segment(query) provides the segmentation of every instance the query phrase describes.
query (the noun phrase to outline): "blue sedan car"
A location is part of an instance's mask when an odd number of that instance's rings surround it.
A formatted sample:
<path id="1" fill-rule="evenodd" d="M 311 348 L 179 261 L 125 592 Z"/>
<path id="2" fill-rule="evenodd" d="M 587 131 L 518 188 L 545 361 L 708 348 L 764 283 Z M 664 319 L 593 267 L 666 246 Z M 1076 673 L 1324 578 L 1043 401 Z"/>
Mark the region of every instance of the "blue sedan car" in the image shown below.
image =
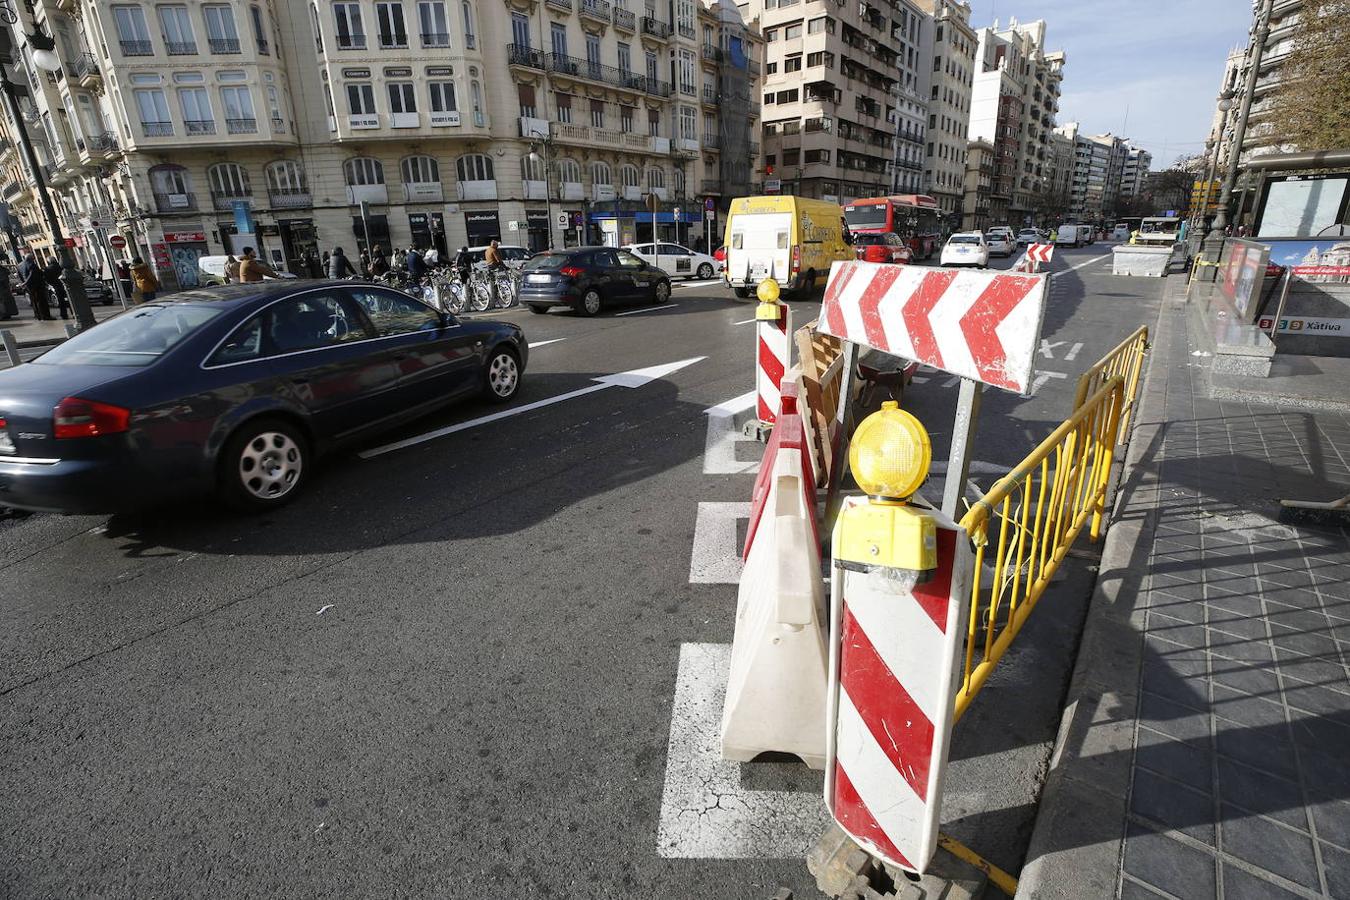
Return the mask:
<path id="1" fill-rule="evenodd" d="M 215 492 L 238 509 L 264 510 L 285 504 L 297 494 L 321 452 L 361 439 L 470 395 L 505 403 L 516 395 L 529 350 L 519 326 L 500 322 L 459 320 L 389 288 L 350 282 L 302 281 L 228 286 L 194 291 L 138 306 L 66 341 L 30 363 L 0 372 L 0 506 L 65 513 L 118 512 L 185 495 Z"/>

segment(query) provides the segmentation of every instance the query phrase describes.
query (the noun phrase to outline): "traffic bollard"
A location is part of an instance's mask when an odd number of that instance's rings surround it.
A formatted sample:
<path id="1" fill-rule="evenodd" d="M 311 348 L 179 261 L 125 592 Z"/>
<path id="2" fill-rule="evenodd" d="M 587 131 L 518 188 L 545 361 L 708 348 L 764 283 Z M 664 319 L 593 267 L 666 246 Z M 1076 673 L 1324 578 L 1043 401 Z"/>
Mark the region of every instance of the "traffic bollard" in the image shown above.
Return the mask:
<path id="1" fill-rule="evenodd" d="M 789 306 L 780 300 L 780 289 L 777 281 L 771 278 L 760 283 L 756 293 L 760 301 L 756 310 L 756 372 L 757 416 L 762 430 L 772 427 L 776 420 L 784 374 L 790 366 L 791 340 L 791 319 Z"/>

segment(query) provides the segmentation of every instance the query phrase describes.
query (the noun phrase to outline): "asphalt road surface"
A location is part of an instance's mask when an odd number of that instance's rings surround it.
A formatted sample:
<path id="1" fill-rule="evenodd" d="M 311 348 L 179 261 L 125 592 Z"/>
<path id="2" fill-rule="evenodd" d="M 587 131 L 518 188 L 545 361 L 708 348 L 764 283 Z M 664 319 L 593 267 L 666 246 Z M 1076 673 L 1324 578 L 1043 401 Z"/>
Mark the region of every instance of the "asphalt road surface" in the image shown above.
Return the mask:
<path id="1" fill-rule="evenodd" d="M 733 301 L 715 282 L 676 287 L 669 306 L 592 319 L 512 310 L 534 346 L 516 414 L 394 448 L 387 447 L 499 411 L 471 403 L 329 460 L 295 505 L 263 518 L 234 517 L 204 500 L 133 517 L 0 516 L 0 896 L 769 897 L 781 886 L 814 896 L 801 853 L 820 827 L 819 776 L 792 762 L 723 763 L 714 756 L 721 686 L 734 615 L 738 516 L 749 498 L 757 445 L 713 433 L 718 409 L 739 408 L 752 388 L 753 304 Z M 1086 572 L 1068 573 L 956 733 L 946 816 L 951 831 L 1004 867 L 1019 867 L 1090 584 Z M 1107 249 L 1057 250 L 1038 387 L 1030 398 L 987 394 L 972 479 L 986 487 L 1067 416 L 1078 373 L 1141 323 L 1155 320 L 1157 284 L 1108 276 Z M 947 375 L 926 372 L 905 399 L 945 457 L 957 389 Z M 654 367 L 648 375 L 597 388 L 595 378 Z M 797 325 L 815 316 L 819 299 L 793 304 Z"/>

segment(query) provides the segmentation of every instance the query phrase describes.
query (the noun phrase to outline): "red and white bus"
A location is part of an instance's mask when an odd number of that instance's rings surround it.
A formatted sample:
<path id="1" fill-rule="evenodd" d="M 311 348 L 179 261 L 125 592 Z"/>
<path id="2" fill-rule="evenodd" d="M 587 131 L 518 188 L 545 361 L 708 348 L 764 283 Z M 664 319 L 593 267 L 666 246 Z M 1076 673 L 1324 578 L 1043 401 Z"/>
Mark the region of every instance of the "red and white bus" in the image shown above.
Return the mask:
<path id="1" fill-rule="evenodd" d="M 844 207 L 845 221 L 851 232 L 895 232 L 909 245 L 914 259 L 928 259 L 938 252 L 941 246 L 941 214 L 936 200 L 932 196 L 908 194 L 856 200 Z"/>

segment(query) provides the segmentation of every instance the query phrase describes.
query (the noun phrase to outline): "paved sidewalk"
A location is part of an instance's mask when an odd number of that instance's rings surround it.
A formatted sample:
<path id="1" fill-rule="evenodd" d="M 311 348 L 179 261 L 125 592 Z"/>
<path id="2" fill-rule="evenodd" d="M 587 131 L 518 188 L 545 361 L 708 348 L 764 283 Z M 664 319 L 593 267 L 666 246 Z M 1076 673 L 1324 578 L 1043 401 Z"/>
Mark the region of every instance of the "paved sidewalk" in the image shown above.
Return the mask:
<path id="1" fill-rule="evenodd" d="M 1342 519 L 1317 522 L 1280 515 L 1279 498 L 1331 500 L 1350 492 L 1350 419 L 1346 415 L 1210 400 L 1199 392 L 1202 360 L 1191 356 L 1184 301 L 1168 299 L 1163 307 L 1128 470 L 1105 555 L 1019 897 L 1224 898 L 1350 897 L 1350 529 Z"/>
<path id="2" fill-rule="evenodd" d="M 33 318 L 31 309 L 25 305 L 25 301 L 21 297 L 19 305 L 20 316 L 0 321 L 0 330 L 9 330 L 21 346 L 39 342 L 63 340 L 67 337 L 66 325 L 72 323 L 73 319 L 62 320 L 58 314 L 53 320 L 39 321 Z M 96 321 L 102 321 L 122 311 L 121 303 L 116 303 L 110 306 L 99 304 L 92 306 Z"/>

